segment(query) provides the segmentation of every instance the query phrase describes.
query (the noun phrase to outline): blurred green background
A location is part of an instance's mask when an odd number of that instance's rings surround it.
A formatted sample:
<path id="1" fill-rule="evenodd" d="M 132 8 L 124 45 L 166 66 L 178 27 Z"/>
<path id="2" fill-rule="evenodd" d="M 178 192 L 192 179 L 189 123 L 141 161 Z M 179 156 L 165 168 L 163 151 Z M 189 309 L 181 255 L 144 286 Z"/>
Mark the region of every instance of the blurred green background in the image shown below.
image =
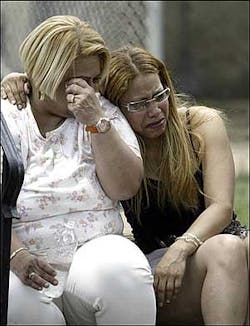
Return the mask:
<path id="1" fill-rule="evenodd" d="M 241 174 L 237 177 L 236 182 L 235 203 L 235 211 L 237 214 L 239 219 L 242 223 L 243 225 L 247 225 L 249 228 L 249 208 L 248 204 L 249 198 L 249 176 L 246 174 Z"/>
<path id="2" fill-rule="evenodd" d="M 235 211 L 239 219 L 243 225 L 247 225 L 249 228 L 249 114 L 248 109 L 250 100 L 242 98 L 243 99 L 230 99 L 226 100 L 210 99 L 204 99 L 200 101 L 206 105 L 219 108 L 226 113 L 229 120 L 227 124 L 226 123 L 228 133 L 232 146 L 236 170 L 235 194 L 234 203 Z"/>

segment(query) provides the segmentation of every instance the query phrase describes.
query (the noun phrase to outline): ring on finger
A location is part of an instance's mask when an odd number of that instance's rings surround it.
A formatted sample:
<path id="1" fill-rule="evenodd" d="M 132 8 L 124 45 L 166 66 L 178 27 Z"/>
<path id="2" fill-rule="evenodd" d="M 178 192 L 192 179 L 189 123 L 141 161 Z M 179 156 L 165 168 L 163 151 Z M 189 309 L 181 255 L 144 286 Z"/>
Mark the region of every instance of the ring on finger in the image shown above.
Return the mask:
<path id="1" fill-rule="evenodd" d="M 37 274 L 35 272 L 31 272 L 28 276 L 29 279 L 32 279 L 33 276 Z"/>
<path id="2" fill-rule="evenodd" d="M 75 95 L 73 93 L 71 96 L 70 103 L 75 103 Z"/>

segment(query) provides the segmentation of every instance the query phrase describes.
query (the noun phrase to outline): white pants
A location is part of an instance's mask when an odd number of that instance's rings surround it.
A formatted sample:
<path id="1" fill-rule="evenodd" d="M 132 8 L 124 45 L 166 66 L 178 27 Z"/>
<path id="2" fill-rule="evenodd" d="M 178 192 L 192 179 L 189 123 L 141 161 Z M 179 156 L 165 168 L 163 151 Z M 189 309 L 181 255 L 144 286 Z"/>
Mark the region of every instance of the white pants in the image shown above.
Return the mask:
<path id="1" fill-rule="evenodd" d="M 47 304 L 43 299 L 43 295 L 38 291 L 28 286 L 24 285 L 18 277 L 12 272 L 10 272 L 9 289 L 8 314 L 8 325 L 64 325 L 66 324 L 62 313 L 55 303 L 47 301 Z"/>
<path id="2" fill-rule="evenodd" d="M 63 313 L 68 324 L 76 325 L 154 325 L 156 318 L 156 304 L 153 286 L 153 278 L 149 264 L 144 254 L 139 250 L 137 246 L 123 236 L 115 235 L 107 235 L 91 240 L 78 249 L 75 255 L 71 266 L 65 291 L 62 298 L 63 304 Z M 9 323 L 24 324 L 64 324 L 63 318 L 59 310 L 54 303 L 48 304 L 44 303 L 39 300 L 40 293 L 24 285 L 19 280 L 14 289 L 11 284 L 10 289 L 11 292 L 9 306 Z"/>

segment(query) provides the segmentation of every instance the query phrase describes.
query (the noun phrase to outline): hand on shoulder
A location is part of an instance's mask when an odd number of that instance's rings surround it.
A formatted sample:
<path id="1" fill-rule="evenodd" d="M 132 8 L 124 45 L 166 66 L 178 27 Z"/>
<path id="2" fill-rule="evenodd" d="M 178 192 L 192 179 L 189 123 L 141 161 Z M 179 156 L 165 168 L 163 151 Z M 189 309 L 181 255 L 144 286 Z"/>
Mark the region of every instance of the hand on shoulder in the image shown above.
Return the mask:
<path id="1" fill-rule="evenodd" d="M 4 99 L 8 99 L 11 104 L 16 105 L 18 109 L 21 109 L 27 106 L 27 96 L 28 94 L 29 96 L 31 87 L 28 79 L 26 74 L 20 73 L 15 73 L 15 72 L 9 74 L 2 79 L 1 84 L 1 98 Z"/>

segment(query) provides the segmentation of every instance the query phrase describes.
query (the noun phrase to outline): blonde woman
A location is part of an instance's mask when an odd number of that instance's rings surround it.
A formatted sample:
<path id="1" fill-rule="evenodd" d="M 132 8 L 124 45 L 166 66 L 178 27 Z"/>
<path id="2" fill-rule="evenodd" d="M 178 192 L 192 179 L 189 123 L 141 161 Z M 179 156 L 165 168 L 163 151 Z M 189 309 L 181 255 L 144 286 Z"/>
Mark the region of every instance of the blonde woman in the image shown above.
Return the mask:
<path id="1" fill-rule="evenodd" d="M 26 110 L 19 111 L 13 109 L 14 105 L 2 99 L 1 109 L 21 154 L 25 170 L 25 179 L 16 204 L 21 220 L 14 221 L 11 246 L 8 324 L 74 324 L 90 325 L 99 324 L 114 325 L 139 324 L 154 324 L 156 312 L 151 269 L 145 257 L 136 245 L 122 236 L 123 226 L 118 200 L 125 200 L 136 194 L 142 179 L 143 167 L 138 144 L 135 136 L 119 109 L 97 93 L 99 83 L 105 83 L 110 59 L 108 51 L 101 36 L 86 23 L 73 16 L 53 16 L 44 21 L 31 32 L 22 43 L 20 49 L 20 56 L 32 89 L 28 101 Z M 58 284 L 55 270 L 35 254 L 37 249 L 46 248 L 49 242 L 57 233 L 65 222 L 74 223 L 79 245 L 70 269 L 60 311 L 53 301 L 45 302 L 41 289 Z"/>

